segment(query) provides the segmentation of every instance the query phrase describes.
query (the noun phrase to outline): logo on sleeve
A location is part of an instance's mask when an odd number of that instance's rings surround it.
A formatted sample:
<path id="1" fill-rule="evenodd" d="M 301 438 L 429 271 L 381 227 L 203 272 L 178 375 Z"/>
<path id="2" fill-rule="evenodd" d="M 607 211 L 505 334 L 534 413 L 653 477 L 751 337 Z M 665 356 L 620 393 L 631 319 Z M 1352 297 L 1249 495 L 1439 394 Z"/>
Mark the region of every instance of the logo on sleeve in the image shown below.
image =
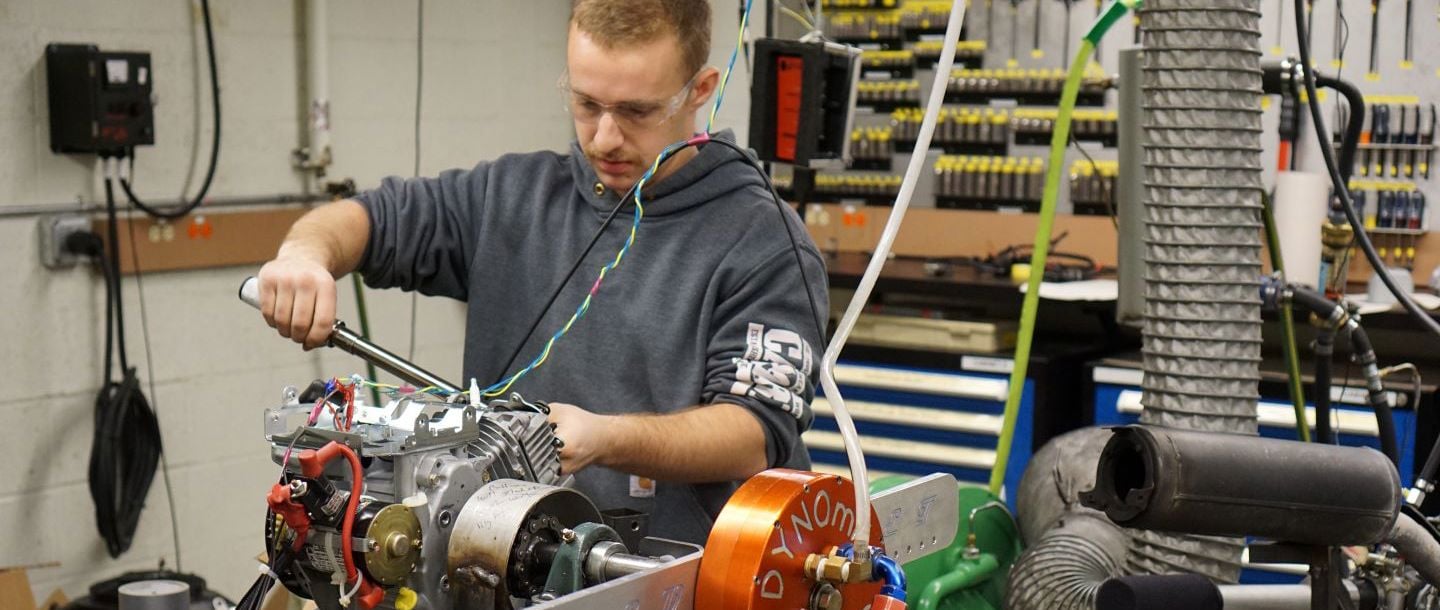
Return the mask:
<path id="1" fill-rule="evenodd" d="M 731 393 L 756 399 L 786 411 L 798 419 L 802 417 L 806 403 L 804 396 L 813 365 L 813 356 L 810 346 L 795 332 L 777 328 L 766 329 L 762 324 L 749 323 L 746 335 L 746 349 L 743 356 L 734 360 L 736 371 Z"/>

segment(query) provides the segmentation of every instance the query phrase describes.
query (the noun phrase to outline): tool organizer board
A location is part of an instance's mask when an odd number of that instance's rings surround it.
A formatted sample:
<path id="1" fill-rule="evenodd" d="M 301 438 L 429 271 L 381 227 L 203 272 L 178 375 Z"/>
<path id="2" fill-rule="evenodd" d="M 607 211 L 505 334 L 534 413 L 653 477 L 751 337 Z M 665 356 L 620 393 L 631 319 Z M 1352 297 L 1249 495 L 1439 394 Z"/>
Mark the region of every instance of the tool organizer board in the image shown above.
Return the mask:
<path id="1" fill-rule="evenodd" d="M 1312 53 L 1320 71 L 1353 82 L 1368 99 L 1419 107 L 1427 115 L 1421 126 L 1429 126 L 1429 105 L 1440 100 L 1440 1 L 1381 0 L 1378 4 L 1379 45 L 1375 73 L 1370 73 L 1372 5 L 1369 1 L 1343 0 L 1339 5 L 1349 29 L 1342 64 L 1336 64 L 1336 2 L 1321 0 L 1312 4 Z M 1020 0 L 1016 3 L 972 0 L 968 9 L 963 40 L 985 41 L 985 54 L 972 65 L 985 70 L 1052 70 L 1064 68 L 1099 10 L 1094 2 L 1066 2 L 1059 0 Z M 1265 59 L 1298 58 L 1293 1 L 1266 0 L 1258 5 L 1262 12 L 1260 49 Z M 852 197 L 827 195 L 818 185 L 829 174 L 902 177 L 912 153 L 897 150 L 887 162 L 865 162 L 867 169 L 821 170 L 814 200 L 880 204 L 894 196 Z M 1137 47 L 1135 19 L 1126 18 L 1115 24 L 1094 55 L 1105 75 L 1118 73 L 1118 51 Z M 1264 100 L 1264 184 L 1273 187 L 1278 164 L 1279 97 Z M 1309 116 L 1302 105 L 1303 118 L 1294 152 L 1296 170 L 1324 173 L 1324 165 Z M 1429 176 L 1400 177 L 1386 181 L 1411 182 L 1427 199 L 1422 228 L 1430 228 L 1440 198 L 1440 170 L 1432 168 Z M 935 168 L 943 153 L 933 144 L 911 205 L 918 207 L 937 207 Z M 1019 158 L 1048 158 L 1048 138 L 1036 143 L 1017 142 L 1012 129 L 1004 154 Z M 856 112 L 855 129 L 888 127 L 893 122 L 889 110 L 861 107 Z M 1055 108 L 1054 104 L 1024 104 L 998 97 L 973 103 L 946 103 L 947 108 Z M 1068 182 L 1070 170 L 1086 158 L 1071 146 L 1064 159 L 1068 184 L 1062 185 L 1059 212 L 1076 212 Z M 1096 162 L 1115 161 L 1118 151 L 1107 143 L 1081 140 L 1080 144 Z M 775 36 L 796 39 L 806 31 L 795 19 L 774 14 Z M 887 12 L 883 9 L 836 7 L 837 0 L 826 0 L 825 20 L 832 25 L 846 14 Z M 922 106 L 934 77 L 934 68 L 916 67 L 913 72 Z M 1320 96 L 1329 132 L 1344 129 L 1336 124 L 1335 95 L 1322 90 Z M 916 39 L 889 45 L 842 39 L 863 48 L 914 48 Z M 1407 9 L 1411 14 L 1412 62 L 1404 62 Z M 864 81 L 899 77 L 867 69 L 861 73 Z M 1117 94 L 1112 90 L 1105 94 L 1102 109 L 1114 111 Z M 772 1 L 771 6 L 799 9 L 800 0 Z M 934 31 L 910 38 L 938 42 L 944 36 Z M 785 184 L 790 170 L 777 166 L 777 183 Z M 1421 261 L 1416 270 L 1416 278 L 1428 278 L 1430 271 Z M 897 6 L 909 3 L 934 4 L 933 0 L 896 0 Z M 1392 130 L 1399 128 L 1399 117 L 1392 112 Z M 1368 202 L 1372 213 L 1376 202 L 1372 192 Z M 1372 130 L 1367 109 L 1366 132 Z M 1370 180 L 1357 172 L 1356 180 Z M 1037 1 L 1039 11 L 1037 48 Z"/>

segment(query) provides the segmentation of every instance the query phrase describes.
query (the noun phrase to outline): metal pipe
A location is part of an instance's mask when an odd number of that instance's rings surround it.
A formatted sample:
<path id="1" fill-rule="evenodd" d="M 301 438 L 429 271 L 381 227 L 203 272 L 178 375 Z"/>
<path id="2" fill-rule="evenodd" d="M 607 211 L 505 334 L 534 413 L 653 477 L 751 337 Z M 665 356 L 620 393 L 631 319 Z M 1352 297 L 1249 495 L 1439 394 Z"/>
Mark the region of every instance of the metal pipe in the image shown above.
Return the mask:
<path id="1" fill-rule="evenodd" d="M 653 569 L 663 565 L 665 560 L 649 557 L 619 553 L 607 557 L 603 567 L 603 573 L 607 581 L 623 577 L 632 574 Z"/>
<path id="2" fill-rule="evenodd" d="M 317 180 L 325 176 L 326 168 L 331 164 L 330 113 L 330 102 L 328 94 L 328 0 L 306 0 L 306 68 L 307 120 L 308 133 L 306 153 L 302 166 L 313 172 L 313 177 Z"/>
<path id="3" fill-rule="evenodd" d="M 1160 610 L 1178 607 L 1191 608 L 1210 608 L 1228 610 L 1311 610 L 1312 590 L 1310 584 L 1215 585 L 1196 575 L 1152 575 L 1123 577 L 1107 581 L 1101 588 L 1101 600 L 1112 610 Z M 1342 585 L 1354 608 L 1373 609 L 1375 603 L 1369 603 L 1354 582 L 1344 580 Z"/>
<path id="4" fill-rule="evenodd" d="M 1396 521 L 1393 531 L 1390 535 L 1390 541 L 1409 565 L 1428 583 L 1434 586 L 1440 586 L 1440 544 L 1426 526 L 1419 523 L 1409 514 L 1404 514 Z"/>
<path id="5" fill-rule="evenodd" d="M 1099 460 L 1094 490 L 1080 494 L 1084 506 L 1104 511 L 1111 521 L 1124 527 L 1215 536 L 1254 536 L 1280 541 L 1327 546 L 1372 544 L 1385 538 L 1395 526 L 1401 498 L 1399 477 L 1388 457 L 1371 449 L 1143 426 L 1117 427 Z"/>
<path id="6" fill-rule="evenodd" d="M 254 207 L 273 205 L 284 205 L 305 204 L 328 200 L 327 196 L 320 194 L 285 194 L 219 197 L 207 197 L 204 209 Z M 21 218 L 57 214 L 95 214 L 104 212 L 105 208 L 101 203 L 88 204 L 83 202 L 74 203 L 53 203 L 0 207 L 0 219 Z M 171 207 L 186 203 L 180 200 L 157 200 L 149 203 L 162 207 Z"/>
<path id="7" fill-rule="evenodd" d="M 601 541 L 593 545 L 587 554 L 583 566 L 586 577 L 594 582 L 606 582 L 659 567 L 670 559 L 665 557 L 651 557 L 629 554 L 623 543 L 612 541 Z"/>
<path id="8" fill-rule="evenodd" d="M 383 348 L 368 341 L 346 327 L 343 321 L 335 320 L 327 345 L 341 349 L 395 375 L 401 379 L 420 387 L 433 387 L 453 393 L 461 392 L 459 387 L 388 351 Z M 258 279 L 250 276 L 242 284 L 239 291 L 240 300 L 259 310 L 260 305 Z"/>

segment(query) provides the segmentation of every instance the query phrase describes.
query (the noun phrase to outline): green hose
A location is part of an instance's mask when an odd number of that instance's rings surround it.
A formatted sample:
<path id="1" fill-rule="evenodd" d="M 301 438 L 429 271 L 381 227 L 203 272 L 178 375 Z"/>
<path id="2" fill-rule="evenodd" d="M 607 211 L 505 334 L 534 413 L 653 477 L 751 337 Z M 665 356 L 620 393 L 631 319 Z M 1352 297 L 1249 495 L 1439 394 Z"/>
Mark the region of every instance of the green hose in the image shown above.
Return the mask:
<path id="1" fill-rule="evenodd" d="M 1288 300 L 1281 304 L 1280 312 L 1282 321 L 1284 351 L 1290 387 L 1290 393 L 1296 419 L 1296 425 L 1300 441 L 1310 442 L 1310 434 L 1307 417 L 1296 341 L 1292 308 Z M 1273 201 L 1267 196 L 1262 196 L 1263 214 L 1267 242 L 1273 269 L 1283 277 L 1284 271 L 1283 259 L 1280 250 L 1278 234 L 1272 207 Z"/>
<path id="2" fill-rule="evenodd" d="M 357 307 L 361 328 L 361 336 L 367 340 L 371 337 L 362 279 L 359 273 L 352 273 L 351 275 L 356 295 Z M 374 364 L 367 361 L 367 376 L 372 381 L 378 381 L 377 372 Z M 378 388 L 371 386 L 370 391 L 374 406 L 382 406 Z"/>
<path id="3" fill-rule="evenodd" d="M 992 494 L 1000 495 L 1006 475 L 1020 401 L 1023 393 L 1038 309 L 1040 286 L 1043 279 L 1060 187 L 1066 148 L 1069 142 L 1071 119 L 1087 65 L 1097 43 L 1111 25 L 1129 10 L 1139 5 L 1139 0 L 1116 0 L 1106 7 L 1085 36 L 1070 67 L 1064 86 L 1052 135 L 1045 187 L 1034 242 L 1027 288 L 1023 301 L 1020 323 L 1002 426 L 988 488 Z"/>

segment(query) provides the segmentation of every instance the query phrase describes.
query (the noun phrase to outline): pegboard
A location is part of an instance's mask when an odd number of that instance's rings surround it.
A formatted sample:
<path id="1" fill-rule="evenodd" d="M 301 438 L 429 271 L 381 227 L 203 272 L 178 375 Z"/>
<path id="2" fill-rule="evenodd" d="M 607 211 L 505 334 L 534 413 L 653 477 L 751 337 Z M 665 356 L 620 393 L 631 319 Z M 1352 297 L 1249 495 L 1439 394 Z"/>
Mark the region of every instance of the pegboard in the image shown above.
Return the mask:
<path id="1" fill-rule="evenodd" d="M 1321 0 L 1312 4 L 1308 17 L 1313 26 L 1311 52 L 1322 73 L 1339 76 L 1355 84 L 1370 99 L 1378 96 L 1405 102 L 1418 102 L 1428 124 L 1428 104 L 1440 102 L 1440 2 L 1433 0 L 1407 3 L 1398 1 Z M 1101 7 L 1094 1 L 1068 3 L 1058 0 L 969 1 L 963 39 L 985 42 L 986 49 L 977 66 L 987 69 L 1064 69 Z M 1263 0 L 1260 50 L 1267 61 L 1298 56 L 1292 0 Z M 1106 74 L 1118 73 L 1118 51 L 1137 46 L 1136 21 L 1129 17 L 1116 24 L 1097 48 L 1095 60 Z M 1279 150 L 1279 98 L 1266 98 L 1262 136 L 1265 184 L 1274 186 Z M 1303 117 L 1299 139 L 1293 152 L 1296 171 L 1326 172 L 1307 110 L 1302 106 Z M 1432 168 L 1428 179 L 1418 173 L 1409 179 L 1427 200 L 1423 227 L 1434 228 L 1440 201 L 1440 169 Z M 942 154 L 931 147 L 912 204 L 916 207 L 935 207 L 937 198 L 933 175 Z M 896 152 L 887 168 L 871 159 L 866 170 L 847 172 L 859 175 L 903 175 L 910 158 L 909 152 Z M 1011 133 L 1008 149 L 1009 157 L 1047 158 L 1048 139 L 1032 144 L 1017 142 Z M 857 110 L 856 129 L 886 127 L 892 122 L 888 111 Z M 1344 127 L 1336 124 L 1336 95 L 1322 90 L 1320 97 L 1328 130 L 1333 134 Z M 774 23 L 779 37 L 798 37 L 806 31 L 795 20 L 776 14 Z M 1097 163 L 1114 161 L 1117 150 L 1092 141 L 1080 144 Z M 914 69 L 920 103 L 927 97 L 934 74 L 933 69 Z M 1335 38 L 1337 5 L 1348 27 L 1342 64 Z M 1424 265 L 1436 257 L 1417 255 L 1415 275 L 1418 284 L 1427 284 L 1433 267 Z M 1370 73 L 1372 6 L 1379 32 L 1374 73 Z M 1060 213 L 1076 211 L 1067 179 L 1061 190 Z M 1014 102 L 994 101 L 987 104 L 948 104 L 947 108 L 970 107 L 1015 108 Z M 1066 152 L 1065 172 L 1085 158 L 1072 146 Z M 1412 58 L 1405 62 L 1407 10 L 1411 15 Z M 1114 110 L 1116 97 L 1114 91 L 1105 96 L 1103 108 Z M 798 9 L 800 0 L 773 3 Z M 827 18 L 841 13 L 843 9 L 826 9 Z M 1399 117 L 1392 112 L 1392 129 L 1399 128 Z M 1425 249 L 1431 240 L 1416 239 L 1416 244 Z M 924 40 L 940 40 L 940 34 L 922 36 Z M 1375 211 L 1374 196 L 1368 197 L 1368 208 Z M 1366 131 L 1371 129 L 1368 109 Z M 1432 154 L 1430 165 L 1440 163 Z"/>

